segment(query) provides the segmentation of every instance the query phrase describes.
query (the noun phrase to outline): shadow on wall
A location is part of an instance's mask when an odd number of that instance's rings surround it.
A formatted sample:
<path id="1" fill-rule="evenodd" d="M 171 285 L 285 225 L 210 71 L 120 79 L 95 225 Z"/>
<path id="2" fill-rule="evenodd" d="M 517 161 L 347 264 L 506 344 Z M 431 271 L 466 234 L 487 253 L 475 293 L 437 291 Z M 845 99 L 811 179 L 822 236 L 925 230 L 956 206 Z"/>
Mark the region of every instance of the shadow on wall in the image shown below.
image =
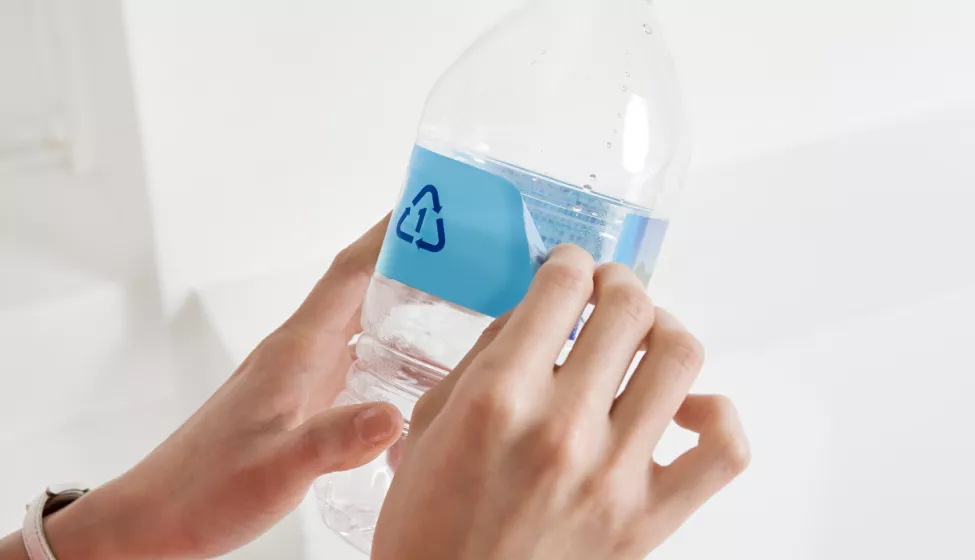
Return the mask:
<path id="1" fill-rule="evenodd" d="M 110 281 L 155 281 L 155 257 L 149 198 L 145 186 L 141 146 L 120 0 L 93 0 L 84 2 L 9 2 L 0 6 L 0 35 L 4 35 L 13 56 L 0 56 L 0 73 L 6 77 L 0 97 L 0 236 L 36 248 L 62 260 L 65 264 Z"/>
<path id="2" fill-rule="evenodd" d="M 214 328 L 213 324 L 198 295 L 194 294 L 186 299 L 169 323 L 168 330 L 172 353 L 176 360 L 175 375 L 179 378 L 178 383 L 186 389 L 187 398 L 192 399 L 195 406 L 193 410 L 204 403 L 236 369 L 238 365 L 232 357 Z"/>

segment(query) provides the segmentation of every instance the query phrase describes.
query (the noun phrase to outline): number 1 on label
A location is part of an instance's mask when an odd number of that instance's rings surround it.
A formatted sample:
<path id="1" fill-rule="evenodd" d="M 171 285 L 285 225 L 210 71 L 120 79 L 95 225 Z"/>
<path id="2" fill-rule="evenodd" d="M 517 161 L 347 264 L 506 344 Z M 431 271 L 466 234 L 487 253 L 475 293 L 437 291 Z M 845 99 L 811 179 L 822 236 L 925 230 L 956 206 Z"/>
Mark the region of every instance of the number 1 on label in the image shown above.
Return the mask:
<path id="1" fill-rule="evenodd" d="M 415 229 L 415 233 L 420 233 L 421 231 L 427 209 L 423 208 L 418 211 L 418 220 L 417 225 Z"/>

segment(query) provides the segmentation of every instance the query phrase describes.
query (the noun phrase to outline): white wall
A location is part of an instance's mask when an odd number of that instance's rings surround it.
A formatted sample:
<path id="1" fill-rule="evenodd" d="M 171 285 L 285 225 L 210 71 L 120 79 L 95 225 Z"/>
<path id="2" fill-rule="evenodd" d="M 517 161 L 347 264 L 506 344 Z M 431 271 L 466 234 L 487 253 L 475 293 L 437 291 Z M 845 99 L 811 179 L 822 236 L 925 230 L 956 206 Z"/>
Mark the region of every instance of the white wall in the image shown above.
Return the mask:
<path id="1" fill-rule="evenodd" d="M 139 103 L 159 235 L 158 248 L 167 296 L 174 304 L 192 287 L 334 251 L 390 205 L 399 187 L 423 100 L 436 77 L 476 35 L 519 2 L 448 0 L 357 2 L 290 0 L 274 2 L 215 0 L 126 1 Z M 875 0 L 803 2 L 690 0 L 657 2 L 683 78 L 695 139 L 695 162 L 698 167 L 747 158 L 924 112 L 972 98 L 975 93 L 975 74 L 964 70 L 975 57 L 975 44 L 968 29 L 975 18 L 975 4 L 961 0 Z"/>
<path id="2" fill-rule="evenodd" d="M 168 302 L 176 305 L 190 288 L 316 256 L 332 254 L 387 211 L 399 190 L 424 98 L 441 71 L 513 2 L 435 1 L 342 2 L 311 0 L 288 0 L 283 2 L 178 0 L 163 2 L 128 0 L 127 12 L 151 190 L 158 228 L 158 249 Z"/>
<path id="3" fill-rule="evenodd" d="M 682 76 L 695 134 L 694 149 L 697 165 L 738 160 L 814 140 L 823 139 L 972 99 L 975 94 L 975 75 L 970 70 L 975 51 L 971 27 L 975 20 L 975 4 L 966 0 L 824 0 L 810 1 L 754 0 L 656 0 Z"/>
<path id="4" fill-rule="evenodd" d="M 143 339 L 136 341 L 159 314 L 149 204 L 145 187 L 120 0 L 1 0 L 0 5 L 0 534 L 21 523 L 24 503 L 53 481 L 86 479 L 99 483 L 127 468 L 176 425 L 186 410 L 170 415 L 174 381 Z M 140 363 L 123 363 L 136 348 Z M 157 419 L 147 419 L 144 410 L 157 410 Z"/>
<path id="5" fill-rule="evenodd" d="M 102 276 L 123 279 L 146 275 L 154 266 L 151 216 L 144 184 L 139 134 L 133 100 L 120 0 L 6 0 L 0 7 L 0 148 L 0 232 L 44 248 Z"/>

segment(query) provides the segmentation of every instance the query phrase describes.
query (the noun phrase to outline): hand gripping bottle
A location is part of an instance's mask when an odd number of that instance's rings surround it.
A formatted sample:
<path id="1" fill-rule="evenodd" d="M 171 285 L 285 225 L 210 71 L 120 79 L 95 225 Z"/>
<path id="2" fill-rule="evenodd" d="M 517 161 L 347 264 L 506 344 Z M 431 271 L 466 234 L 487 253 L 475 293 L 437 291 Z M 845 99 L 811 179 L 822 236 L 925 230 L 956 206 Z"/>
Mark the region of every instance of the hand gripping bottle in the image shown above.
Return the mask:
<path id="1" fill-rule="evenodd" d="M 549 250 L 561 243 L 575 243 L 590 252 L 597 263 L 616 261 L 632 267 L 643 281 L 649 282 L 686 164 L 686 145 L 681 106 L 672 64 L 663 44 L 650 0 L 533 0 L 481 38 L 442 76 L 428 98 L 401 197 L 394 211 L 362 312 L 362 330 L 346 389 L 336 404 L 388 400 L 409 419 L 417 399 L 453 369 L 491 320 L 517 305 Z M 321 477 L 314 487 L 325 523 L 361 551 L 369 551 L 377 517 L 393 475 L 388 452 L 362 468 Z"/>

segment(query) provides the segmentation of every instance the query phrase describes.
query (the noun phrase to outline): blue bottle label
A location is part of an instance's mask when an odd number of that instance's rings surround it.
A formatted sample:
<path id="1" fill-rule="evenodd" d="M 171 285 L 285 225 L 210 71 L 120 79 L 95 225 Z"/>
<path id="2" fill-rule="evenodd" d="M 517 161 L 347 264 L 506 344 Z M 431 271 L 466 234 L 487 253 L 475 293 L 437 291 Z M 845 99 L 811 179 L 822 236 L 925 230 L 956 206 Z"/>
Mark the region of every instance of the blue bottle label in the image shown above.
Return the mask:
<path id="1" fill-rule="evenodd" d="M 648 285 L 667 227 L 667 221 L 649 218 L 647 211 L 585 191 L 529 171 L 493 162 L 481 162 L 479 167 L 440 155 L 417 145 L 412 156 L 409 176 L 400 202 L 394 212 L 377 265 L 378 273 L 421 291 L 488 316 L 497 317 L 519 304 L 550 248 L 562 243 L 575 243 L 590 252 L 597 262 L 617 261 L 633 269 L 644 283 Z"/>
<path id="2" fill-rule="evenodd" d="M 669 223 L 663 220 L 649 218 L 635 214 L 628 214 L 624 220 L 622 230 L 613 255 L 613 261 L 621 263 L 632 269 L 645 286 L 649 284 Z"/>
<path id="3" fill-rule="evenodd" d="M 495 318 L 515 307 L 523 297 L 544 257 L 545 249 L 524 205 L 520 192 L 512 183 L 486 171 L 446 157 L 417 146 L 412 157 L 409 176 L 400 202 L 394 212 L 377 265 L 377 273 L 439 298 Z"/>

